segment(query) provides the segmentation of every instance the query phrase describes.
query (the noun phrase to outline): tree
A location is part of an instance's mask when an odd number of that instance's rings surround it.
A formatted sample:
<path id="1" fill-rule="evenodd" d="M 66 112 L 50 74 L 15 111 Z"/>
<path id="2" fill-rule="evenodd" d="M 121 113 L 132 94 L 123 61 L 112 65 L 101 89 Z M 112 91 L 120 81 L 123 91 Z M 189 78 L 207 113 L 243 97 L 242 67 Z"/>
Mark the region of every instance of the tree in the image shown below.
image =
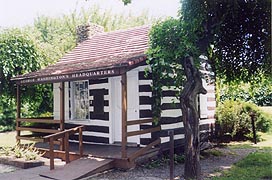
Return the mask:
<path id="1" fill-rule="evenodd" d="M 187 93 L 187 99 L 194 99 L 186 90 L 190 81 L 194 81 L 198 78 L 192 79 L 186 74 L 187 83 L 183 84 L 184 75 L 183 71 L 187 72 L 186 65 L 189 58 L 192 63 L 193 56 L 196 62 L 201 54 L 208 56 L 211 65 L 216 77 L 224 78 L 228 81 L 249 81 L 253 77 L 255 73 L 262 73 L 266 76 L 271 76 L 271 28 L 271 0 L 236 0 L 232 1 L 222 0 L 217 1 L 197 0 L 183 0 L 181 12 L 179 20 L 170 19 L 156 24 L 151 31 L 150 36 L 150 48 L 148 52 L 152 71 L 156 101 L 155 102 L 155 114 L 159 120 L 161 89 L 165 80 L 172 79 L 176 87 L 184 90 L 179 95 L 181 102 L 187 106 L 182 108 L 182 114 L 188 117 L 183 119 L 185 125 L 189 122 L 190 126 L 196 131 L 185 134 L 186 148 L 185 155 L 186 159 L 194 161 L 191 165 L 189 161 L 185 161 L 185 179 L 200 179 L 200 168 L 198 154 L 199 137 L 197 131 L 198 122 L 197 116 L 193 115 L 194 120 L 191 120 L 188 115 L 191 115 L 193 108 L 189 111 L 190 104 L 187 104 L 184 97 Z M 197 154 L 187 153 L 189 148 Z M 187 139 L 193 137 L 194 144 Z M 130 1 L 123 0 L 124 3 L 129 3 Z M 195 83 L 195 87 L 200 86 Z M 199 92 L 205 92 L 200 90 Z"/>
<path id="2" fill-rule="evenodd" d="M 180 101 L 180 105 L 182 112 L 182 116 L 185 132 L 185 172 L 184 177 L 187 179 L 199 179 L 201 171 L 200 169 L 199 154 L 200 150 L 199 135 L 199 117 L 196 104 L 196 98 L 199 93 L 205 94 L 206 92 L 202 85 L 201 75 L 194 65 L 195 60 L 197 64 L 198 57 L 198 49 L 194 46 L 194 42 L 190 41 L 196 37 L 190 37 L 183 27 L 186 26 L 178 20 L 173 19 L 169 19 L 165 21 L 157 24 L 152 29 L 150 33 L 150 47 L 148 51 L 149 58 L 148 62 L 151 67 L 153 82 L 153 95 L 156 98 L 153 110 L 155 118 L 159 120 L 161 109 L 162 86 L 175 86 L 179 92 L 177 95 Z"/>
<path id="3" fill-rule="evenodd" d="M 39 69 L 42 63 L 41 58 L 39 51 L 35 45 L 28 36 L 18 29 L 11 29 L 9 30 L 5 30 L 0 33 L 0 98 L 0 105 L 1 103 L 0 112 L 0 124 L 6 126 L 12 126 L 14 118 L 14 108 L 15 104 L 14 100 L 15 92 L 15 85 L 11 82 L 11 78 L 17 75 L 34 71 Z M 33 94 L 30 88 L 28 91 L 25 91 L 25 98 L 29 98 Z"/>
<path id="4" fill-rule="evenodd" d="M 218 77 L 226 79 L 227 82 L 234 81 L 243 81 L 245 82 L 252 81 L 254 77 L 260 73 L 267 77 L 271 76 L 271 70 L 272 66 L 271 57 L 271 0 L 237 0 L 232 2 L 220 0 L 222 1 L 215 1 L 218 3 L 211 4 L 208 13 L 212 15 L 207 17 L 208 21 L 213 21 L 210 19 L 215 19 L 210 28 L 212 38 L 209 38 L 214 42 L 211 42 L 213 52 L 209 54 Z M 217 29 L 212 32 L 212 26 Z"/>

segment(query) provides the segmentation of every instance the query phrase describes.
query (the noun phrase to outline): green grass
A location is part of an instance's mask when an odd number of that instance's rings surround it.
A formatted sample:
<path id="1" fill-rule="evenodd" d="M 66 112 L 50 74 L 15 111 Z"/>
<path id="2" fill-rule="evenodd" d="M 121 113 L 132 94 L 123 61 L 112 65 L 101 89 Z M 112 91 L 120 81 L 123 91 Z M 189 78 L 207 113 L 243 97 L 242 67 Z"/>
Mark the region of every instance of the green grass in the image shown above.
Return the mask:
<path id="1" fill-rule="evenodd" d="M 16 131 L 9 131 L 11 132 L 0 133 L 0 147 L 12 147 L 16 145 Z M 23 142 L 20 144 L 26 144 L 33 143 L 33 141 L 22 140 L 21 142 Z M 23 134 L 25 133 L 20 133 Z"/>
<path id="2" fill-rule="evenodd" d="M 268 179 L 272 179 L 272 154 L 271 152 L 272 148 L 270 148 L 270 150 L 259 152 L 255 152 L 250 154 L 245 158 L 237 163 L 232 167 L 230 171 L 224 171 L 222 176 L 213 178 L 213 180 L 238 180 L 236 179 L 243 180 L 247 180 Z"/>
<path id="3" fill-rule="evenodd" d="M 223 176 L 211 178 L 214 180 L 238 180 L 236 179 L 243 180 L 265 180 L 272 179 L 272 133 L 271 132 L 267 133 L 259 133 L 260 136 L 263 141 L 257 143 L 256 145 L 249 141 L 245 142 L 231 143 L 227 145 L 228 147 L 232 149 L 243 148 L 255 148 L 256 152 L 249 154 L 249 155 L 232 166 L 230 170 L 223 171 L 222 175 Z"/>
<path id="4" fill-rule="evenodd" d="M 10 132 L 0 133 L 0 147 L 12 147 L 16 145 L 16 131 L 12 131 Z"/>
<path id="5" fill-rule="evenodd" d="M 263 107 L 260 107 L 261 110 L 267 113 L 272 115 L 272 106 L 267 106 Z"/>

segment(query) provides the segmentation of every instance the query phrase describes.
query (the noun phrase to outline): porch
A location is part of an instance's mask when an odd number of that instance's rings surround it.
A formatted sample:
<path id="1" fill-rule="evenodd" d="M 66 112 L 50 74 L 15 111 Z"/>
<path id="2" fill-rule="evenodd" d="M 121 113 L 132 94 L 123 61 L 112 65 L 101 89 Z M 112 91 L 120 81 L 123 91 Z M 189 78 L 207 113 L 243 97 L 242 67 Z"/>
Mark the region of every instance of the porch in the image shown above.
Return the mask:
<path id="1" fill-rule="evenodd" d="M 121 136 L 121 142 L 117 144 L 96 144 L 84 143 L 84 140 L 82 136 L 85 126 L 83 125 L 79 125 L 73 128 L 65 129 L 66 120 L 65 119 L 65 82 L 60 82 L 59 110 L 60 116 L 58 120 L 51 118 L 21 118 L 20 84 L 17 85 L 17 109 L 16 128 L 17 134 L 16 138 L 18 142 L 24 140 L 28 140 L 37 142 L 37 147 L 41 150 L 46 152 L 45 156 L 50 158 L 50 169 L 54 170 L 54 158 L 58 157 L 66 161 L 67 164 L 74 160 L 84 157 L 91 157 L 109 159 L 113 160 L 113 167 L 128 169 L 135 166 L 135 160 L 141 156 L 149 155 L 158 153 L 159 149 L 155 147 L 160 143 L 160 138 L 153 138 L 151 142 L 144 147 L 140 147 L 139 144 L 133 147 L 128 141 L 128 138 L 152 133 L 160 131 L 161 126 L 153 126 L 144 129 L 128 131 L 130 126 L 140 125 L 153 122 L 153 118 L 137 119 L 128 121 L 127 98 L 127 81 L 126 72 L 121 75 L 121 99 L 121 106 L 122 110 L 121 115 L 121 132 L 119 132 Z M 75 142 L 69 138 L 72 136 L 77 136 L 77 141 Z"/>

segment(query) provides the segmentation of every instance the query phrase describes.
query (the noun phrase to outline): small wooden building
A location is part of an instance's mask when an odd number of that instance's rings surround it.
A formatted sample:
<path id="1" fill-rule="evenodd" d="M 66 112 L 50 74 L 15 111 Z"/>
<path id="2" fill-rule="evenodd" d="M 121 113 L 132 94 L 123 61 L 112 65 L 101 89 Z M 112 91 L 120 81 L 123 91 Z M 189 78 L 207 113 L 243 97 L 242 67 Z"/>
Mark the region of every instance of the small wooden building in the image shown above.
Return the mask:
<path id="1" fill-rule="evenodd" d="M 38 71 L 18 76 L 13 79 L 17 85 L 17 100 L 18 104 L 17 113 L 17 140 L 31 139 L 34 140 L 42 140 L 29 135 L 22 135 L 21 131 L 28 131 L 52 134 L 82 125 L 86 126 L 83 132 L 83 143 L 88 144 L 96 144 L 113 145 L 121 147 L 121 157 L 134 159 L 142 154 L 147 150 L 155 146 L 163 149 L 167 149 L 169 141 L 168 130 L 174 130 L 174 137 L 176 146 L 183 144 L 184 134 L 181 111 L 179 107 L 174 88 L 164 88 L 162 102 L 162 111 L 160 123 L 155 125 L 152 119 L 152 92 L 151 88 L 152 82 L 151 76 L 152 72 L 146 77 L 145 70 L 150 67 L 146 64 L 147 57 L 145 53 L 148 47 L 148 38 L 149 26 L 142 26 L 129 29 L 110 32 L 98 32 L 79 44 L 56 63 Z M 20 113 L 20 86 L 37 84 L 52 83 L 54 94 L 54 115 L 53 119 L 29 119 L 21 118 Z M 206 95 L 199 95 L 200 130 L 205 131 L 210 131 L 210 125 L 214 123 L 215 103 L 215 92 L 213 84 L 208 84 L 203 80 L 204 86 L 208 92 Z M 59 125 L 56 129 L 44 129 L 32 127 L 28 127 L 21 125 L 26 121 L 28 122 L 51 123 Z M 130 156 L 126 152 L 127 147 L 141 147 L 145 149 Z M 79 141 L 78 136 L 70 135 L 70 140 Z"/>

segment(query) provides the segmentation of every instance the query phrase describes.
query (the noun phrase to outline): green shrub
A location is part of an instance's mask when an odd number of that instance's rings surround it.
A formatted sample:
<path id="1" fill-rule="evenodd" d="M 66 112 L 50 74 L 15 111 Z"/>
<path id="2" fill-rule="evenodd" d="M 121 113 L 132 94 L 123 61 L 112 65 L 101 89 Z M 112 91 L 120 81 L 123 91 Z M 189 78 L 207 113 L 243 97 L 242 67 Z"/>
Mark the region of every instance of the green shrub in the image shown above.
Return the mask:
<path id="1" fill-rule="evenodd" d="M 0 150 L 0 156 L 2 155 L 10 157 L 21 158 L 22 158 L 27 161 L 36 160 L 42 156 L 43 156 L 43 153 L 39 152 L 37 148 L 34 146 L 34 142 L 33 144 L 29 144 L 25 145 L 16 144 L 15 146 L 11 147 L 4 147 L 1 149 Z"/>
<path id="2" fill-rule="evenodd" d="M 252 127 L 251 118 L 250 114 L 253 113 L 255 114 L 255 118 L 256 130 L 258 131 L 267 132 L 271 126 L 272 119 L 271 115 L 265 113 L 260 110 L 255 104 L 247 102 L 230 100 L 226 100 L 217 107 L 216 112 L 216 123 L 219 127 L 219 136 L 222 136 L 228 134 L 232 136 L 233 137 L 238 138 L 251 137 L 250 135 L 252 131 Z"/>

